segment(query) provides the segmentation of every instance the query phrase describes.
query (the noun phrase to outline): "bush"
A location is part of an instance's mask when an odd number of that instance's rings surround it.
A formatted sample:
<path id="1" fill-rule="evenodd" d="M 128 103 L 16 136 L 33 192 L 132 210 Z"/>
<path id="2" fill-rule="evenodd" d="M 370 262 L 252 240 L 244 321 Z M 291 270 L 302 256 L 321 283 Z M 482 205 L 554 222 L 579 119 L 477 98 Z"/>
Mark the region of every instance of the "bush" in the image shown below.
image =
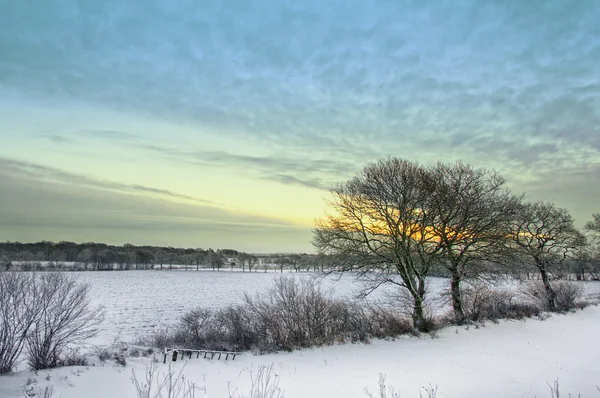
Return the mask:
<path id="1" fill-rule="evenodd" d="M 80 354 L 78 350 L 73 350 L 68 353 L 59 359 L 57 365 L 58 367 L 67 366 L 87 366 L 89 365 L 87 357 L 84 355 Z"/>
<path id="2" fill-rule="evenodd" d="M 374 306 L 356 302 L 348 302 L 334 299 L 311 280 L 300 281 L 293 279 L 279 278 L 265 295 L 257 297 L 246 296 L 244 304 L 225 308 L 213 312 L 203 309 L 196 309 L 183 316 L 179 325 L 174 331 L 163 329 L 155 331 L 150 337 L 150 344 L 160 348 L 170 347 L 175 348 L 179 347 L 231 351 L 255 350 L 261 353 L 273 352 L 281 350 L 290 351 L 296 349 L 348 341 L 346 340 L 366 342 L 371 338 L 387 338 L 413 332 L 412 323 L 407 317 L 384 307 Z"/>
<path id="3" fill-rule="evenodd" d="M 377 338 L 387 338 L 412 333 L 414 332 L 412 323 L 408 318 L 383 307 L 373 305 L 367 308 L 367 314 L 364 318 L 369 327 L 368 331 L 371 336 Z M 428 321 L 430 317 L 426 317 L 426 323 L 433 323 Z M 428 325 L 429 328 L 432 325 Z"/>
<path id="4" fill-rule="evenodd" d="M 47 273 L 37 277 L 37 288 L 33 291 L 39 302 L 36 322 L 32 326 L 26 337 L 26 346 L 29 366 L 33 369 L 38 370 L 59 367 L 64 350 L 70 345 L 95 336 L 99 331 L 99 327 L 103 319 L 103 312 L 101 307 L 91 308 L 89 297 L 89 285 L 77 283 L 77 280 L 62 273 Z"/>
<path id="5" fill-rule="evenodd" d="M 583 292 L 583 287 L 579 284 L 566 281 L 555 281 L 551 286 L 556 295 L 555 300 L 555 310 L 558 312 L 565 312 L 577 307 L 582 307 L 586 304 L 582 302 Z M 532 281 L 524 286 L 521 292 L 527 302 L 534 304 L 544 311 L 550 310 L 549 305 L 548 293 L 544 285 L 541 281 Z"/>
<path id="6" fill-rule="evenodd" d="M 200 389 L 195 383 L 188 381 L 183 373 L 185 366 L 180 368 L 177 374 L 172 368 L 170 363 L 166 374 L 158 374 L 157 368 L 153 362 L 146 363 L 145 377 L 143 380 L 139 380 L 134 370 L 132 368 L 132 381 L 136 390 L 136 396 L 139 398 L 155 398 L 170 397 L 191 398 L 195 398 L 195 392 Z"/>
<path id="7" fill-rule="evenodd" d="M 483 284 L 472 284 L 462 289 L 461 294 L 465 318 L 474 321 L 490 320 L 495 321 L 499 319 L 522 319 L 534 316 L 539 315 L 540 311 L 539 307 L 530 303 L 521 303 L 516 301 L 514 296 L 511 292 L 503 290 L 494 290 L 489 288 Z"/>
<path id="8" fill-rule="evenodd" d="M 14 367 L 24 347 L 27 336 L 39 317 L 39 298 L 34 294 L 36 287 L 36 278 L 29 274 L 0 271 L 0 374 L 10 372 Z"/>
<path id="9" fill-rule="evenodd" d="M 581 307 L 585 305 L 582 300 L 584 290 L 582 285 L 566 281 L 559 281 L 553 284 L 553 288 L 556 294 L 556 306 L 558 311 L 567 311 L 577 307 Z"/>
<path id="10" fill-rule="evenodd" d="M 63 358 L 66 349 L 69 345 L 93 336 L 97 333 L 99 325 L 103 318 L 101 308 L 90 308 L 88 296 L 89 286 L 78 284 L 76 280 L 59 273 L 48 273 L 40 275 L 12 272 L 0 272 L 0 343 L 0 374 L 11 371 L 23 350 L 26 349 L 28 364 L 36 370 L 59 366 L 74 361 L 69 355 Z M 82 362 L 79 358 L 76 362 Z"/>

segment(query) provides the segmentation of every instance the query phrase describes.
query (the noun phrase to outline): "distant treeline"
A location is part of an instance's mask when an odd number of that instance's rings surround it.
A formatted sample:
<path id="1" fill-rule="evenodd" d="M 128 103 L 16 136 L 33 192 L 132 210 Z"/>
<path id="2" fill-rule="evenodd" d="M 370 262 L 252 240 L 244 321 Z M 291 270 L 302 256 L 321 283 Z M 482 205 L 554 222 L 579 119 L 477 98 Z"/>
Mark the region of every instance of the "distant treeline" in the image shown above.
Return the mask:
<path id="1" fill-rule="evenodd" d="M 232 249 L 201 249 L 148 246 L 140 246 L 129 244 L 118 246 L 92 242 L 86 243 L 40 241 L 36 243 L 6 242 L 0 244 L 0 263 L 5 270 L 12 269 L 32 270 L 38 267 L 89 270 L 124 270 L 169 269 L 175 266 L 189 268 L 211 268 L 217 270 L 222 268 L 233 267 L 251 271 L 260 269 L 275 268 L 280 270 L 291 269 L 298 271 L 316 270 L 323 266 L 317 260 L 318 256 L 310 254 L 263 254 L 259 255 L 242 252 Z"/>

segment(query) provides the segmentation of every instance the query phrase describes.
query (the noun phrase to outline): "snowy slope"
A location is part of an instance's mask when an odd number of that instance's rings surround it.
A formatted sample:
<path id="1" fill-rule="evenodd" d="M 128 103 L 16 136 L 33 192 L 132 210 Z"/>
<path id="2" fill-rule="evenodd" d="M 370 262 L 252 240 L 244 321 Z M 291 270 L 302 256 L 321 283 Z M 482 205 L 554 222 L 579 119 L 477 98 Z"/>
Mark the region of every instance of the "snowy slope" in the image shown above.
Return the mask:
<path id="1" fill-rule="evenodd" d="M 196 397 L 228 397 L 228 383 L 243 396 L 250 388 L 250 372 L 262 364 L 273 364 L 287 398 L 318 397 L 366 397 L 364 389 L 376 390 L 379 373 L 387 374 L 388 383 L 397 387 L 403 397 L 419 397 L 419 389 L 430 384 L 438 387 L 438 397 L 551 397 L 548 383 L 559 380 L 561 394 L 586 397 L 600 397 L 596 386 L 600 384 L 600 346 L 597 341 L 600 324 L 600 307 L 590 307 L 582 311 L 566 315 L 554 315 L 547 320 L 505 321 L 478 328 L 452 327 L 441 331 L 436 339 L 426 336 L 419 338 L 406 337 L 393 341 L 376 341 L 367 345 L 342 345 L 262 356 L 248 354 L 229 362 L 194 359 L 188 361 L 184 372 L 206 390 L 198 391 Z M 103 366 L 83 368 L 67 368 L 41 372 L 35 377 L 39 385 L 51 384 L 55 386 L 54 398 L 121 398 L 136 397 L 131 378 L 131 367 L 139 374 L 144 374 L 143 359 L 129 359 L 127 369 L 108 363 Z M 14 375 L 0 377 L 0 398 L 22 397 L 20 387 L 31 373 L 21 372 Z M 161 370 L 166 370 L 166 365 L 159 364 Z M 175 367 L 181 366 L 183 362 L 176 362 Z M 48 373 L 50 381 L 44 379 Z"/>

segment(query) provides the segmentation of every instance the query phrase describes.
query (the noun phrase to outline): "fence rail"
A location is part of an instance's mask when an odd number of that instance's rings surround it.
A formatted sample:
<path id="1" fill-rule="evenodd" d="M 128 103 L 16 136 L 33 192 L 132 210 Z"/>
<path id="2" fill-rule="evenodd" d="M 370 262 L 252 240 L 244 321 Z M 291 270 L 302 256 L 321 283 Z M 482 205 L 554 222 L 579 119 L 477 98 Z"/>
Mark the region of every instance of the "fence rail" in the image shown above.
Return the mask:
<path id="1" fill-rule="evenodd" d="M 172 361 L 177 361 L 178 358 L 183 359 L 185 358 L 185 355 L 189 355 L 190 360 L 195 352 L 197 359 L 203 354 L 203 358 L 214 359 L 218 355 L 217 359 L 221 359 L 223 355 L 225 356 L 224 360 L 228 360 L 231 355 L 231 360 L 235 360 L 236 356 L 242 355 L 238 352 L 236 352 L 209 350 L 183 349 L 179 348 L 164 348 L 164 358 L 163 363 L 166 363 L 168 357 L 170 353 L 171 355 Z"/>

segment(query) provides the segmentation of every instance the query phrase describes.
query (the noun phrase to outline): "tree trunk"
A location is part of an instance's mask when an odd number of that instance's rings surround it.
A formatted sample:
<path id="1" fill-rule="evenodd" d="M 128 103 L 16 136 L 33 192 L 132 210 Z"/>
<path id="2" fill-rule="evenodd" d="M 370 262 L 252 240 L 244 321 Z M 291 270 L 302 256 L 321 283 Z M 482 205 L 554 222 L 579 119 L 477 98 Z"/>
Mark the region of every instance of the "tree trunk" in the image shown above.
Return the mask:
<path id="1" fill-rule="evenodd" d="M 540 275 L 542 279 L 546 293 L 547 297 L 548 311 L 556 311 L 556 292 L 552 289 L 545 267 L 540 267 Z"/>
<path id="2" fill-rule="evenodd" d="M 425 280 L 420 278 L 419 277 L 418 284 L 418 290 L 415 292 L 410 292 L 413 296 L 414 301 L 413 312 L 413 327 L 420 332 L 428 332 L 428 326 L 425 317 L 424 308 L 425 286 Z"/>
<path id="3" fill-rule="evenodd" d="M 413 326 L 417 331 L 425 332 L 427 328 L 425 324 L 423 304 L 422 300 L 415 298 L 413 310 Z"/>
<path id="4" fill-rule="evenodd" d="M 464 321 L 464 313 L 462 303 L 460 288 L 461 276 L 457 269 L 451 269 L 451 290 L 452 302 L 455 320 L 457 322 L 460 324 Z"/>

